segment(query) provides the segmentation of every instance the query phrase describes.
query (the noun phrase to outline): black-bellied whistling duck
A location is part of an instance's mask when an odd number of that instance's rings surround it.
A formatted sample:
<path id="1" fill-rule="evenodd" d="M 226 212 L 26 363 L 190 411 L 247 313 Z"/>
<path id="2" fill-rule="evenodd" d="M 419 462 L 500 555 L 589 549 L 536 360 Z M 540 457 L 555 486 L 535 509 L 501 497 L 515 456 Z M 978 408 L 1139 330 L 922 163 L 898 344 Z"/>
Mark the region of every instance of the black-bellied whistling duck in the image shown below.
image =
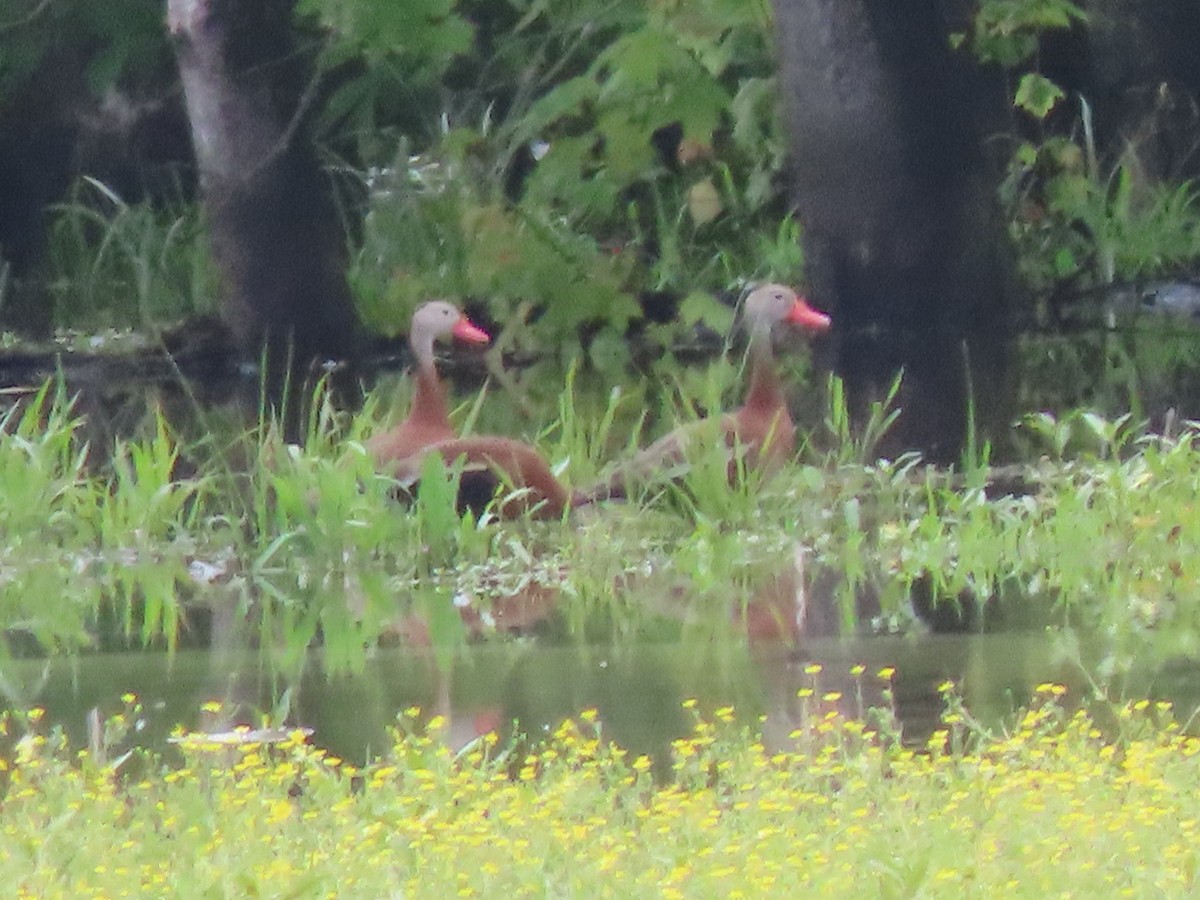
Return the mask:
<path id="1" fill-rule="evenodd" d="M 444 390 L 438 378 L 433 356 L 434 340 L 450 336 L 476 343 L 488 342 L 489 336 L 470 322 L 455 305 L 444 301 L 430 301 L 415 311 L 409 337 L 417 368 L 417 383 L 409 414 L 401 424 L 369 440 L 366 446 L 381 468 L 409 486 L 418 480 L 427 454 L 438 451 L 448 468 L 462 459 L 459 505 L 481 511 L 498 492 L 505 495 L 497 510 L 502 517 L 511 518 L 530 512 L 540 518 L 559 517 L 571 499 L 539 453 L 530 445 L 501 436 L 456 437 L 449 420 Z"/>
<path id="2" fill-rule="evenodd" d="M 750 385 L 743 407 L 722 416 L 717 424 L 728 448 L 741 448 L 743 465 L 771 472 L 793 455 L 795 448 L 795 427 L 788 410 L 775 367 L 771 346 L 771 330 L 778 323 L 796 324 L 813 334 L 828 330 L 830 317 L 812 308 L 790 287 L 769 283 L 752 291 L 744 300 L 743 321 L 749 332 L 749 350 L 752 372 Z M 630 485 L 652 482 L 674 473 L 685 463 L 688 443 L 715 427 L 712 421 L 705 419 L 681 426 L 646 447 L 600 483 L 582 495 L 580 502 L 626 497 Z M 731 455 L 729 473 L 731 479 L 737 474 L 738 460 Z"/>
<path id="3" fill-rule="evenodd" d="M 437 442 L 452 439 L 455 435 L 449 420 L 445 392 L 437 373 L 434 358 L 434 344 L 437 339 L 451 337 L 474 343 L 486 343 L 491 339 L 483 330 L 471 323 L 461 310 L 449 302 L 437 300 L 422 304 L 414 313 L 410 326 L 409 343 L 415 360 L 417 381 L 408 415 L 400 424 L 368 440 L 366 447 L 378 462 L 385 464 L 404 459 Z"/>
<path id="4" fill-rule="evenodd" d="M 420 478 L 428 453 L 438 452 L 448 469 L 461 464 L 459 505 L 479 512 L 495 497 L 501 497 L 495 510 L 501 518 L 513 518 L 528 514 L 544 519 L 557 518 L 575 501 L 553 474 L 544 458 L 531 445 L 509 438 L 490 435 L 478 435 L 440 441 L 389 467 L 390 473 L 403 483 L 412 484 Z"/>

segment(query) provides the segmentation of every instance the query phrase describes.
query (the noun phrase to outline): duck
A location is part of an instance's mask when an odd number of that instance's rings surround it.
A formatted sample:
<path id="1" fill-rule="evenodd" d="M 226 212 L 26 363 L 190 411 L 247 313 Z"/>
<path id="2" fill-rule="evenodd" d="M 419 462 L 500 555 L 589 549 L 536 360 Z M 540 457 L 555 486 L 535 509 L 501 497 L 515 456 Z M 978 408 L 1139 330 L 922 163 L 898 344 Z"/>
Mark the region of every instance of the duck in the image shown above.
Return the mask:
<path id="1" fill-rule="evenodd" d="M 625 499 L 634 486 L 679 476 L 686 465 L 687 446 L 718 430 L 731 453 L 728 465 L 729 479 L 736 479 L 739 467 L 739 454 L 744 467 L 772 473 L 795 454 L 795 425 L 790 415 L 774 361 L 771 343 L 772 330 L 779 324 L 797 325 L 812 336 L 826 331 L 832 326 L 830 317 L 810 306 L 806 299 L 789 286 L 773 283 L 752 289 L 743 302 L 742 322 L 749 334 L 750 384 L 742 407 L 716 418 L 705 418 L 678 427 L 641 450 L 596 485 L 582 493 L 576 505 L 610 499 Z"/>
<path id="2" fill-rule="evenodd" d="M 445 391 L 437 372 L 434 357 L 434 341 L 453 337 L 469 343 L 482 344 L 490 341 L 490 336 L 475 324 L 454 304 L 444 300 L 431 300 L 419 306 L 413 314 L 409 334 L 409 342 L 416 368 L 416 385 L 408 414 L 402 422 L 366 442 L 366 449 L 378 464 L 385 465 L 407 458 L 438 442 L 453 439 L 456 435 L 450 422 Z"/>
<path id="3" fill-rule="evenodd" d="M 497 435 L 457 436 L 450 422 L 444 388 L 438 377 L 433 353 L 435 341 L 451 337 L 471 343 L 487 343 L 491 337 L 470 321 L 458 307 L 445 300 L 433 300 L 419 306 L 413 316 L 408 340 L 416 363 L 417 383 L 408 416 L 399 425 L 369 440 L 365 445 L 378 467 L 395 478 L 409 493 L 419 480 L 424 463 L 430 452 L 439 454 L 447 468 L 461 464 L 458 507 L 481 514 L 495 496 L 502 495 L 495 509 L 501 519 L 511 519 L 530 514 L 535 518 L 558 518 L 576 499 L 561 485 L 540 453 L 528 443 Z"/>
<path id="4" fill-rule="evenodd" d="M 581 503 L 580 497 L 566 489 L 554 475 L 544 457 L 531 445 L 512 438 L 494 435 L 471 435 L 432 443 L 417 453 L 391 464 L 388 472 L 410 492 L 419 480 L 427 458 L 432 453 L 438 454 L 446 467 L 460 471 L 458 506 L 460 512 L 469 509 L 479 515 L 495 500 L 492 510 L 499 519 L 509 520 L 527 516 L 536 519 L 555 519 Z"/>

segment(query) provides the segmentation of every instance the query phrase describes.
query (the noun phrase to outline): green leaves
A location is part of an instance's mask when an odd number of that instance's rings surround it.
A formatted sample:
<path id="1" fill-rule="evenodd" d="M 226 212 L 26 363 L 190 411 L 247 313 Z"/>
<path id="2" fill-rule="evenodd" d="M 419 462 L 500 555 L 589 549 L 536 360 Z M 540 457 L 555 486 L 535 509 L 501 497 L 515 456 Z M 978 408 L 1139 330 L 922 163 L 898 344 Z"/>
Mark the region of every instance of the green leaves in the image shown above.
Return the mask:
<path id="1" fill-rule="evenodd" d="M 141 88 L 157 78 L 165 81 L 173 76 L 174 62 L 163 23 L 162 6 L 134 0 L 112 0 L 103 4 L 22 2 L 5 4 L 0 17 L 0 112 L 29 91 L 41 91 L 50 81 L 69 83 L 73 72 L 82 74 L 87 88 L 95 98 L 118 86 L 134 81 Z M 38 78 L 49 75 L 44 83 L 38 83 Z"/>
<path id="2" fill-rule="evenodd" d="M 405 0 L 399 3 L 343 2 L 336 0 L 300 0 L 296 7 L 296 14 L 301 17 L 310 17 L 337 34 L 340 44 L 355 47 L 369 58 L 378 61 L 390 57 L 416 67 L 436 67 L 440 73 L 449 65 L 454 55 L 466 52 L 471 46 L 473 34 L 472 26 L 455 11 L 456 0 Z"/>
<path id="3" fill-rule="evenodd" d="M 709 145 L 732 99 L 728 92 L 694 54 L 682 47 L 666 21 L 652 18 L 641 27 L 624 32 L 599 53 L 585 74 L 564 82 L 533 104 L 518 131 L 523 137 L 543 139 L 551 144 L 533 192 L 545 202 L 552 194 L 577 213 L 609 205 L 614 194 L 589 197 L 574 190 L 576 183 L 597 178 L 609 182 L 615 192 L 641 179 L 658 177 L 656 152 L 651 140 L 659 129 L 678 123 L 684 137 Z M 563 139 L 570 142 L 564 150 L 555 146 Z M 586 136 L 579 135 L 580 126 L 588 130 Z M 566 159 L 574 165 L 561 166 Z"/>
<path id="4" fill-rule="evenodd" d="M 1047 78 L 1035 73 L 1026 73 L 1021 78 L 1014 99 L 1014 104 L 1039 119 L 1044 119 L 1058 102 L 1065 97 L 1064 91 Z"/>
<path id="5" fill-rule="evenodd" d="M 1035 53 L 1040 35 L 1044 31 L 1069 28 L 1075 23 L 1086 21 L 1086 15 L 1078 5 L 1070 0 L 983 0 L 973 21 L 972 48 L 979 59 L 986 62 L 994 62 L 1007 67 L 1014 67 L 1026 61 Z M 966 37 L 958 35 L 958 41 Z"/>
<path id="6" fill-rule="evenodd" d="M 681 321 L 688 324 L 696 324 L 701 323 L 721 334 L 729 333 L 734 323 L 734 313 L 731 308 L 721 303 L 712 295 L 706 292 L 693 292 L 683 299 L 680 305 L 678 316 Z"/>

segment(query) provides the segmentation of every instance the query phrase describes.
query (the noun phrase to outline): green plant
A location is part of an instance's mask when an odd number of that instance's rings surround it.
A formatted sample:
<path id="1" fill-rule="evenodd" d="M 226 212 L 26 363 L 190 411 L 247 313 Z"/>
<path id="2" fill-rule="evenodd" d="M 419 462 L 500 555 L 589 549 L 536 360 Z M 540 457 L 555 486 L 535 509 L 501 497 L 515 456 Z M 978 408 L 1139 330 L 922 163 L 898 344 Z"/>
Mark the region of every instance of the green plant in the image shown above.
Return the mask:
<path id="1" fill-rule="evenodd" d="M 98 534 L 106 576 L 108 603 L 118 608 L 125 638 L 132 637 L 140 619 L 140 641 L 145 645 L 162 639 L 170 651 L 174 651 L 181 627 L 180 586 L 187 582 L 187 554 L 194 550 L 200 492 L 205 488 L 201 481 L 177 477 L 178 446 L 160 409 L 154 414 L 154 433 L 148 441 L 118 440 L 111 460 L 112 474 L 106 495 L 98 513 Z"/>
<path id="2" fill-rule="evenodd" d="M 866 420 L 856 430 L 853 424 L 849 402 L 842 379 L 835 375 L 829 377 L 827 389 L 828 409 L 824 424 L 833 442 L 832 456 L 838 464 L 850 464 L 867 465 L 873 458 L 879 443 L 895 423 L 901 412 L 896 403 L 903 376 L 902 371 L 895 376 L 884 398 L 870 403 Z"/>
<path id="3" fill-rule="evenodd" d="M 1047 31 L 1066 29 L 1088 20 L 1081 6 L 1069 0 L 982 0 L 973 18 L 970 32 L 957 33 L 954 37 L 955 45 L 969 40 L 971 50 L 981 61 L 998 63 L 1008 69 L 1028 61 L 1037 52 L 1039 39 Z"/>
<path id="4" fill-rule="evenodd" d="M 353 277 L 365 320 L 385 331 L 397 331 L 419 300 L 440 295 L 483 299 L 515 344 L 573 346 L 581 327 L 593 331 L 592 345 L 608 350 L 640 309 L 633 296 L 646 289 L 698 295 L 752 278 L 794 279 L 800 259 L 795 224 L 789 221 L 779 181 L 785 155 L 775 116 L 768 5 L 707 2 L 686 6 L 559 2 L 543 4 L 516 2 L 474 12 L 475 42 L 443 76 L 456 81 L 453 101 L 422 113 L 429 125 L 414 144 L 402 140 L 397 153 L 372 151 L 369 160 L 387 160 L 368 169 L 369 207 L 363 245 Z M 330 47 L 365 56 L 369 69 L 381 68 L 383 26 L 376 34 L 362 29 L 354 40 L 335 32 Z M 724 309 L 712 301 L 692 304 L 688 325 L 722 326 Z M 363 100 L 372 90 L 354 86 L 380 77 L 372 73 L 349 80 L 340 93 Z"/>
<path id="5" fill-rule="evenodd" d="M 1111 421 L 1089 410 L 1076 410 L 1060 417 L 1045 412 L 1026 415 L 1020 424 L 1038 438 L 1054 459 L 1062 461 L 1079 456 L 1089 457 L 1099 460 L 1122 459 L 1144 433 L 1143 428 L 1136 425 L 1131 415 L 1125 414 Z"/>
<path id="6" fill-rule="evenodd" d="M 49 251 L 56 324 L 87 328 L 117 325 L 153 328 L 188 315 L 212 313 L 217 292 L 215 276 L 197 207 L 180 203 L 161 210 L 148 203 L 129 205 L 103 183 L 86 176 L 76 187 L 71 200 L 54 208 Z"/>
<path id="7" fill-rule="evenodd" d="M 25 3 L 7 7 L 0 25 L 0 56 L 5 60 L 0 69 L 0 111 L 8 111 L 30 93 L 39 93 L 48 86 L 80 79 L 96 98 L 135 77 L 144 78 L 150 73 L 164 74 L 174 69 L 173 59 L 159 13 L 136 0 L 116 0 L 105 8 L 48 3 Z"/>
<path id="8" fill-rule="evenodd" d="M 86 573 L 93 560 L 98 494 L 86 471 L 86 450 L 75 442 L 80 423 L 59 383 L 48 381 L 30 396 L 15 395 L 0 419 L 0 535 L 4 547 L 7 576 L 0 585 L 0 603 L 4 653 L 23 645 L 22 637 L 30 636 L 38 647 L 76 649 L 89 643 L 88 629 L 101 594 L 92 580 L 74 575 L 80 568 Z M 67 586 L 77 579 L 74 591 Z"/>
<path id="9" fill-rule="evenodd" d="M 432 158 L 419 165 L 406 162 L 378 175 L 366 224 L 364 244 L 352 275 L 365 321 L 381 330 L 394 332 L 405 328 L 415 306 L 433 296 L 486 298 L 489 312 L 507 327 L 496 341 L 521 346 L 535 343 L 556 347 L 576 345 L 580 326 L 598 321 L 622 332 L 640 309 L 623 285 L 630 266 L 625 258 L 602 253 L 593 238 L 568 228 L 539 209 L 511 209 L 495 195 L 498 186 L 480 179 L 469 157 L 457 155 L 451 133 L 442 147 L 446 155 Z M 530 323 L 534 308 L 541 313 Z"/>
<path id="10" fill-rule="evenodd" d="M 636 390 L 628 392 L 620 385 L 611 386 L 606 398 L 583 395 L 577 388 L 578 377 L 582 361 L 576 356 L 568 365 L 558 403 L 558 417 L 539 437 L 539 442 L 550 445 L 550 459 L 564 460 L 575 484 L 588 484 L 598 477 L 611 450 L 614 427 L 630 411 L 637 408 L 644 392 Z M 632 429 L 629 445 L 635 444 L 641 428 L 641 418 Z"/>

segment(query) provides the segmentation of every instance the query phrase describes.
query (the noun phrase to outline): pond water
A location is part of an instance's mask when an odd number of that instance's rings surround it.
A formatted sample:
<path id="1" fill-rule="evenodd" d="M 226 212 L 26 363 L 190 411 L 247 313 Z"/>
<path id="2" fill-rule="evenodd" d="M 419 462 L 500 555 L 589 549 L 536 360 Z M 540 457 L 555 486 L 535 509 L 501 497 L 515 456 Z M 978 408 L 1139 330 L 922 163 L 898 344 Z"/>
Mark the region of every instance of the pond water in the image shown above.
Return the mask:
<path id="1" fill-rule="evenodd" d="M 313 728 L 313 742 L 350 761 L 361 762 L 390 746 L 389 729 L 402 711 L 414 706 L 449 717 L 446 740 L 455 747 L 490 729 L 535 735 L 552 730 L 562 719 L 594 707 L 605 735 L 634 752 L 661 756 L 670 740 L 687 732 L 691 715 L 682 704 L 691 697 L 703 711 L 731 704 L 748 722 L 761 715 L 765 744 L 779 748 L 804 720 L 805 706 L 796 692 L 811 687 L 819 713 L 833 707 L 850 716 L 883 701 L 879 669 L 893 666 L 895 707 L 908 742 L 921 743 L 935 727 L 944 704 L 938 686 L 951 679 L 976 719 L 994 725 L 1028 702 L 1037 683 L 1064 682 L 1074 697 L 1084 696 L 1087 682 L 1051 634 L 822 638 L 806 642 L 798 649 L 781 646 L 646 644 L 547 647 L 524 642 L 492 643 L 470 647 L 459 655 L 448 676 L 440 672 L 430 653 L 404 648 L 377 651 L 359 675 L 327 677 L 314 667 L 289 693 L 288 724 Z M 133 739 L 151 746 L 162 746 L 176 723 L 191 728 L 225 728 L 233 721 L 256 723 L 279 691 L 261 672 L 258 657 L 186 651 L 173 656 L 146 652 L 98 654 L 50 661 L 10 661 L 3 672 L 9 705 L 45 707 L 48 720 L 62 724 L 77 744 L 86 745 L 88 711 L 97 706 L 103 716 L 120 710 L 122 693 L 135 693 L 145 706 L 144 723 Z M 1193 669 L 1166 685 L 1140 685 L 1194 706 L 1198 692 Z M 218 722 L 201 711 L 203 703 L 219 699 L 231 715 Z M 866 667 L 861 677 L 851 674 L 857 664 Z"/>

